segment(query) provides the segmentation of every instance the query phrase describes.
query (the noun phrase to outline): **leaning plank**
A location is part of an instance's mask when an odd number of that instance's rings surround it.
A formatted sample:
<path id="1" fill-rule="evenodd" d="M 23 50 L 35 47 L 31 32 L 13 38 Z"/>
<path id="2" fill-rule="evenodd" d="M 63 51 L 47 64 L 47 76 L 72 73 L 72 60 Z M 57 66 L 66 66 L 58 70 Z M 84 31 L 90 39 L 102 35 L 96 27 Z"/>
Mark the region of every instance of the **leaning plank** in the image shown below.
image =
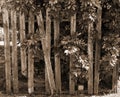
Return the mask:
<path id="1" fill-rule="evenodd" d="M 16 13 L 13 9 L 11 12 L 11 23 L 12 37 L 12 81 L 13 89 L 14 93 L 18 93 L 18 65 L 17 62 L 18 64 L 17 59 L 17 36 L 16 25 L 17 27 L 16 22 Z"/>
<path id="2" fill-rule="evenodd" d="M 21 58 L 21 73 L 25 76 L 27 76 L 27 67 L 26 54 L 26 50 L 24 48 L 20 48 Z M 22 43 L 24 41 L 25 37 L 25 17 L 24 13 L 20 13 L 19 17 L 20 25 L 20 42 Z"/>
<path id="3" fill-rule="evenodd" d="M 94 94 L 98 94 L 99 84 L 99 67 L 100 63 L 101 49 L 101 33 L 102 35 L 101 28 L 101 22 L 102 22 L 101 18 L 102 14 L 102 10 L 100 9 L 97 10 L 97 16 L 98 14 L 97 19 L 98 20 L 97 27 L 96 27 L 98 34 L 97 32 L 97 36 L 95 46 L 95 59 L 94 72 Z"/>
<path id="4" fill-rule="evenodd" d="M 50 94 L 50 90 L 48 78 L 46 66 L 45 67 L 45 90 L 46 94 Z"/>
<path id="5" fill-rule="evenodd" d="M 4 42 L 5 46 L 4 44 L 5 50 L 4 48 L 5 56 L 5 72 L 6 86 L 6 91 L 7 93 L 11 93 L 11 68 L 10 55 L 10 43 L 9 30 L 9 18 L 8 11 L 5 9 L 3 9 L 3 21 L 4 35 Z"/>
<path id="6" fill-rule="evenodd" d="M 93 42 L 92 37 L 91 30 L 93 26 L 93 23 L 89 23 L 88 26 L 88 57 L 89 63 L 90 67 L 89 65 L 88 78 L 89 76 L 88 83 L 88 94 L 93 94 Z"/>
<path id="7" fill-rule="evenodd" d="M 29 46 L 28 51 L 28 90 L 29 94 L 33 93 L 34 91 L 34 60 L 32 50 Z M 34 16 L 30 10 L 29 12 L 29 34 L 32 33 L 34 33 Z M 31 38 L 32 38 L 32 37 L 31 36 Z"/>
<path id="8" fill-rule="evenodd" d="M 60 23 L 58 19 L 54 19 L 54 48 L 55 46 L 56 50 L 54 53 L 55 69 L 55 73 L 56 87 L 56 91 L 59 93 L 61 93 L 61 72 L 60 59 L 60 52 L 58 51 L 59 39 L 60 34 L 59 27 Z"/>
<path id="9" fill-rule="evenodd" d="M 41 35 L 41 41 L 43 50 L 44 56 L 46 67 L 46 68 L 48 79 L 49 84 L 51 93 L 52 95 L 54 93 L 56 89 L 55 84 L 54 77 L 51 64 L 51 60 L 50 60 L 48 48 L 47 49 L 46 45 L 49 45 L 46 41 L 45 29 L 44 28 L 44 23 L 42 15 L 42 14 L 41 10 L 38 16 L 37 14 L 37 21 L 39 28 L 38 28 Z"/>
<path id="10" fill-rule="evenodd" d="M 46 48 L 48 48 L 48 50 L 49 56 L 47 57 L 51 57 L 51 20 L 49 16 L 49 8 L 47 8 L 46 11 L 46 41 L 47 43 Z M 50 92 L 48 80 L 47 73 L 46 64 L 45 66 L 45 74 L 46 72 L 45 78 L 46 92 L 49 93 Z"/>
<path id="11" fill-rule="evenodd" d="M 71 15 L 71 35 L 75 35 L 76 31 L 76 15 L 75 13 L 72 17 Z M 74 79 L 73 81 L 71 74 L 69 77 L 69 90 L 70 94 L 73 94 L 75 91 L 75 84 Z M 70 67 L 70 73 L 72 71 L 73 63 L 73 59 L 71 54 L 70 59 L 70 65 L 69 69 Z"/>

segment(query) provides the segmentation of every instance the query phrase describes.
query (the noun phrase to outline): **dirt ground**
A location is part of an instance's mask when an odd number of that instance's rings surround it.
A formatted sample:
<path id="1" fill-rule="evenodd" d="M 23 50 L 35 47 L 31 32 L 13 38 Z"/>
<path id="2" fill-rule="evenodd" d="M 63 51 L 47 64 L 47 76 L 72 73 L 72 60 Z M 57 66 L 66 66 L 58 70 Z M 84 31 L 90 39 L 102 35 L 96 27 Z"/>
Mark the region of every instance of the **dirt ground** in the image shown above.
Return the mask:
<path id="1" fill-rule="evenodd" d="M 53 96 L 39 95 L 13 95 L 9 96 L 11 95 L 0 94 L 0 97 L 120 97 L 120 93 L 116 93 L 118 94 L 110 94 L 99 96 L 94 96 L 96 95 L 91 96 L 79 95 L 74 96 L 70 95 L 63 95 L 57 96 Z"/>

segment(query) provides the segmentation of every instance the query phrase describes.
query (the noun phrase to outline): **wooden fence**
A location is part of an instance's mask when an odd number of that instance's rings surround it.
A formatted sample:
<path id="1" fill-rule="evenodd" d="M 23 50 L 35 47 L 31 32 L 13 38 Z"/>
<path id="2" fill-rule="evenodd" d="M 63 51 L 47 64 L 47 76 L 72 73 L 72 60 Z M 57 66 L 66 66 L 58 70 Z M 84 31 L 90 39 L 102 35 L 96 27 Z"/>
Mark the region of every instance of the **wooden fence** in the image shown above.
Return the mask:
<path id="1" fill-rule="evenodd" d="M 20 36 L 20 43 L 22 43 L 26 37 L 26 25 L 25 27 L 26 22 L 25 17 L 26 17 L 24 13 L 17 13 L 13 10 L 9 11 L 4 8 L 3 11 L 3 18 L 4 36 L 4 40 L 5 46 L 4 44 L 5 50 L 5 71 L 6 87 L 6 91 L 7 93 L 11 93 L 12 92 L 12 88 L 14 93 L 18 93 L 20 91 L 19 90 L 18 83 L 19 85 L 18 75 L 17 46 L 17 35 L 16 31 L 19 30 Z M 56 92 L 60 93 L 62 92 L 61 88 L 62 84 L 61 77 L 61 69 L 60 56 L 60 52 L 55 52 L 54 55 L 55 70 L 55 74 L 53 72 L 50 59 L 51 49 L 51 20 L 48 14 L 49 13 L 49 9 L 47 9 L 46 12 L 46 21 L 45 26 L 47 27 L 44 27 L 44 22 L 42 14 L 42 12 L 40 12 L 40 14 L 36 16 L 36 20 L 34 15 L 33 15 L 31 11 L 29 12 L 28 19 L 28 32 L 31 33 L 35 33 L 35 20 L 36 22 L 37 21 L 39 31 L 41 35 L 43 35 L 42 39 L 41 37 L 41 42 L 44 55 L 45 65 L 45 80 L 46 92 L 49 92 L 49 89 L 52 94 L 56 91 Z M 98 94 L 99 78 L 99 68 L 100 50 L 100 46 L 99 46 L 101 38 L 101 10 L 98 10 L 98 22 L 97 27 L 98 33 L 98 37 L 96 41 L 95 62 L 95 67 L 93 71 L 93 42 L 91 38 L 91 34 L 90 34 L 93 24 L 88 24 L 88 56 L 90 63 L 89 75 L 88 86 L 88 94 Z M 30 94 L 34 92 L 34 62 L 33 55 L 30 48 L 28 48 L 27 53 L 24 48 L 20 48 L 21 64 L 21 71 L 24 76 L 28 76 L 28 93 L 30 93 Z M 60 29 L 60 21 L 55 19 L 54 19 L 53 23 L 54 29 L 54 45 L 56 48 L 58 44 L 59 46 Z M 71 35 L 74 35 L 76 31 L 76 14 L 72 16 L 71 15 L 70 23 L 71 31 Z M 69 93 L 73 94 L 75 91 L 75 83 L 72 79 L 71 74 L 69 77 Z M 10 45 L 10 32 L 9 34 L 10 28 L 12 31 L 12 50 L 11 52 Z M 69 65 L 70 71 L 72 70 L 73 60 L 71 55 Z M 116 73 L 117 72 L 114 72 L 114 77 Z M 114 85 L 116 82 L 115 81 L 114 79 Z M 54 75 L 55 75 L 55 79 L 54 80 Z M 18 26 L 17 24 L 19 24 L 19 28 Z M 92 76 L 94 75 L 95 77 Z"/>
<path id="2" fill-rule="evenodd" d="M 8 10 L 4 8 L 3 11 L 3 22 L 4 34 L 5 60 L 5 71 L 6 87 L 6 91 L 7 93 L 11 93 L 12 91 L 12 87 L 14 93 L 18 93 L 19 89 L 18 84 L 19 83 L 18 78 L 18 71 L 17 50 L 17 34 L 16 32 L 19 24 L 20 39 L 20 43 L 22 43 L 26 37 L 26 22 L 25 17 L 26 17 L 24 13 L 20 13 L 22 12 L 16 14 L 16 11 L 10 10 L 12 11 L 8 11 Z M 47 9 L 46 12 L 46 30 L 45 30 L 43 17 L 41 11 L 40 13 L 37 17 L 36 15 L 38 27 L 41 35 L 45 34 L 45 37 L 41 38 L 41 42 L 44 54 L 45 64 L 46 64 L 45 69 L 46 74 L 45 78 L 46 78 L 45 82 L 46 86 L 46 90 L 47 92 L 49 87 L 52 94 L 56 91 L 54 90 L 61 91 L 61 88 L 60 63 L 59 53 L 55 53 L 55 64 L 56 77 L 55 75 L 56 83 L 56 87 L 55 84 L 54 77 L 51 65 L 50 57 L 51 51 L 51 20 L 48 14 L 49 9 Z M 24 76 L 28 76 L 28 91 L 29 93 L 33 93 L 34 91 L 34 61 L 32 52 L 30 48 L 29 47 L 26 53 L 26 50 L 21 47 L 20 49 L 21 63 L 21 72 Z M 30 10 L 28 17 L 28 32 L 31 33 L 35 33 L 35 14 L 34 16 Z M 58 45 L 59 31 L 59 21 L 56 21 L 55 19 L 54 23 L 55 37 L 54 35 L 55 46 Z M 12 52 L 10 48 L 11 48 L 10 43 L 12 41 Z M 10 35 L 10 28 L 12 31 L 12 35 Z M 11 40 L 10 41 L 10 36 L 12 36 L 12 40 Z M 17 15 L 18 14 L 20 15 Z"/>

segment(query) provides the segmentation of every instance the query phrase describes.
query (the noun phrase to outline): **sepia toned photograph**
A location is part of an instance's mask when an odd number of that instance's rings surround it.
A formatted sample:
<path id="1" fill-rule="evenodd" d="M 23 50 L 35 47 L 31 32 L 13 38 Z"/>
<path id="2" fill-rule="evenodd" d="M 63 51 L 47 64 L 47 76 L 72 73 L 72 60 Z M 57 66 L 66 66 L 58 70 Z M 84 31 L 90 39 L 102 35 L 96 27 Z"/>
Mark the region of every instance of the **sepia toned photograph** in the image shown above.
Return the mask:
<path id="1" fill-rule="evenodd" d="M 120 0 L 0 0 L 0 97 L 120 97 Z"/>

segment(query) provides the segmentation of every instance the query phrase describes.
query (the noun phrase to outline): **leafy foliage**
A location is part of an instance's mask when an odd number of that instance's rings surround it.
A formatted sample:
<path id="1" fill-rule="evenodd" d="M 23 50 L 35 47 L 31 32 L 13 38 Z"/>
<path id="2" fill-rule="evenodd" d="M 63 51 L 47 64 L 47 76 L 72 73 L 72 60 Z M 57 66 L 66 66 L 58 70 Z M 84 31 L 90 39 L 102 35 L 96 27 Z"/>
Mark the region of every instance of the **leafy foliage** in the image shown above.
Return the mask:
<path id="1" fill-rule="evenodd" d="M 27 51 L 29 49 L 33 55 L 34 60 L 36 58 L 40 60 L 41 58 L 43 61 L 43 55 L 42 57 L 43 53 L 43 52 L 40 48 L 40 43 L 41 37 L 40 39 L 41 35 L 38 34 L 40 33 L 34 33 L 36 34 L 32 33 L 29 33 L 27 36 L 27 38 L 23 40 L 21 44 L 21 48 L 26 50 Z M 41 53 L 41 56 L 38 55 Z"/>
<path id="2" fill-rule="evenodd" d="M 3 5 L 3 6 L 1 7 L 6 8 L 9 10 L 15 10 L 17 12 L 21 12 L 27 14 L 30 12 L 28 11 L 32 11 L 33 14 L 38 14 L 41 9 L 43 9 L 41 4 L 37 5 L 35 0 L 7 0 Z"/>
<path id="3" fill-rule="evenodd" d="M 71 36 L 63 37 L 62 41 L 61 39 L 61 44 L 63 48 L 65 54 L 67 55 L 71 55 L 73 59 L 73 64 L 74 64 L 72 68 L 74 69 L 70 72 L 73 76 L 74 81 L 75 80 L 79 78 L 87 78 L 87 73 L 89 72 L 87 72 L 89 68 L 89 64 L 88 59 L 86 54 L 85 49 L 87 46 L 87 45 L 84 41 L 84 40 L 78 38 L 79 34 L 78 34 L 74 36 Z"/>
<path id="4" fill-rule="evenodd" d="M 102 40 L 102 56 L 100 68 L 100 73 L 103 74 L 103 77 L 102 75 L 101 79 L 104 79 L 104 74 L 107 76 L 108 75 L 112 75 L 112 73 L 114 66 L 116 66 L 118 63 L 119 58 L 120 54 L 120 46 L 119 48 L 120 42 L 120 36 L 119 32 L 120 28 L 120 24 L 119 20 L 120 14 L 119 15 L 120 10 L 118 10 L 120 2 L 112 0 L 105 0 L 103 1 L 102 2 L 103 11 L 102 20 L 103 18 L 102 23 L 103 30 L 102 28 L 103 35 Z M 114 3 L 117 2 L 119 3 Z"/>
<path id="5" fill-rule="evenodd" d="M 57 2 L 56 0 L 54 2 L 50 2 L 49 5 L 50 10 L 51 8 L 50 14 L 53 18 L 60 19 L 64 19 L 68 18 L 75 13 L 76 13 L 76 4 L 74 0 L 62 0 Z"/>

